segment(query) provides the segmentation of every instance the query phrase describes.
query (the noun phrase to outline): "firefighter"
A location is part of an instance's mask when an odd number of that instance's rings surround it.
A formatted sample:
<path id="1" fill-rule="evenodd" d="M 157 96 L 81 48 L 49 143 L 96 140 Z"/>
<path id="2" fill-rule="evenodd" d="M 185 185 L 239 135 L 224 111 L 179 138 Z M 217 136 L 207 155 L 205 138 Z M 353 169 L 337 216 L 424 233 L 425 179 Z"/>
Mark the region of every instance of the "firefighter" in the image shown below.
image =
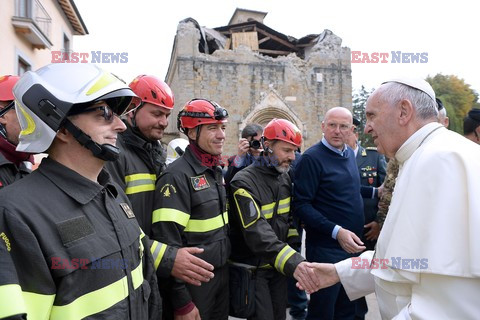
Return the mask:
<path id="1" fill-rule="evenodd" d="M 188 319 L 213 319 L 228 319 L 228 269 L 226 265 L 230 250 L 228 235 L 228 217 L 226 211 L 226 196 L 222 181 L 222 170 L 219 163 L 225 139 L 225 129 L 228 115 L 227 111 L 215 102 L 203 99 L 195 99 L 188 102 L 178 115 L 177 128 L 189 138 L 189 144 L 182 156 L 168 166 L 157 181 L 155 196 L 155 209 L 153 216 L 152 234 L 154 239 L 176 247 L 197 246 L 203 248 L 204 252 L 198 256 L 214 266 L 214 278 L 198 288 L 174 279 L 170 287 L 170 296 L 175 317 Z"/>
<path id="2" fill-rule="evenodd" d="M 0 77 L 0 189 L 12 183 L 30 173 L 34 161 L 31 153 L 19 152 L 15 150 L 18 143 L 18 136 L 20 132 L 20 127 L 15 111 L 14 97 L 12 92 L 13 87 L 20 77 L 7 75 Z"/>
<path id="3" fill-rule="evenodd" d="M 161 80 L 153 76 L 147 75 L 139 75 L 129 85 L 130 89 L 142 100 L 137 108 L 132 104 L 124 122 L 126 130 L 118 135 L 118 143 L 120 154 L 118 160 L 107 162 L 106 168 L 111 175 L 113 180 L 120 185 L 129 198 L 132 204 L 132 209 L 142 230 L 151 237 L 151 230 L 153 206 L 153 196 L 155 189 L 155 181 L 165 166 L 165 152 L 161 145 L 160 140 L 168 123 L 168 118 L 174 106 L 174 96 L 169 86 Z M 200 285 L 202 281 L 209 281 L 213 274 L 208 270 L 213 270 L 213 266 L 194 256 L 195 253 L 201 253 L 204 249 L 196 248 L 183 248 L 179 250 L 174 247 L 159 243 L 158 272 L 161 276 L 167 278 L 171 275 L 195 285 Z"/>
<path id="4" fill-rule="evenodd" d="M 287 296 L 287 277 L 293 277 L 299 281 L 311 281 L 311 272 L 305 259 L 290 246 L 300 242 L 298 234 L 292 223 L 290 212 L 291 188 L 292 184 L 288 173 L 290 165 L 295 158 L 295 151 L 301 146 L 302 138 L 300 131 L 295 125 L 285 119 L 272 119 L 264 129 L 262 138 L 264 150 L 254 163 L 236 174 L 230 183 L 229 198 L 229 215 L 231 223 L 232 261 L 246 264 L 257 267 L 256 275 L 255 300 L 255 315 L 250 319 L 269 319 L 274 320 L 286 318 Z"/>
<path id="5" fill-rule="evenodd" d="M 115 146 L 118 133 L 126 129 L 119 117 L 136 96 L 126 85 L 115 76 L 92 64 L 50 64 L 34 72 L 26 72 L 20 79 L 14 89 L 16 111 L 22 128 L 17 149 L 22 152 L 47 152 L 48 156 L 33 173 L 0 191 L 0 259 L 2 266 L 0 273 L 0 318 L 17 319 L 59 319 L 63 320 L 84 319 L 159 319 L 160 300 L 154 266 L 156 251 L 152 258 L 151 243 L 141 231 L 124 192 L 113 185 L 108 174 L 103 168 L 104 162 L 116 160 L 119 150 Z"/>

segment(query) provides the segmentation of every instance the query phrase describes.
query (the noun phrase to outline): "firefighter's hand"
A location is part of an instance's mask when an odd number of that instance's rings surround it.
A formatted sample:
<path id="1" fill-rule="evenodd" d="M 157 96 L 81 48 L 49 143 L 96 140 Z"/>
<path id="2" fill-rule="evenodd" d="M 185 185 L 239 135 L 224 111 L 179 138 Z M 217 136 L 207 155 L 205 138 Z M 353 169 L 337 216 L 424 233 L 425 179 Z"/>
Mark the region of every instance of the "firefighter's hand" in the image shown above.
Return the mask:
<path id="1" fill-rule="evenodd" d="M 201 320 L 201 319 L 198 308 L 196 307 L 193 308 L 192 311 L 185 315 L 176 315 L 174 316 L 174 320 Z"/>
<path id="2" fill-rule="evenodd" d="M 215 269 L 212 265 L 197 257 L 193 254 L 198 254 L 203 252 L 203 249 L 199 248 L 191 247 L 186 247 L 184 248 L 179 248 L 177 253 L 171 273 L 172 276 L 193 285 L 200 286 L 202 282 L 207 282 L 215 276 L 211 271 Z"/>
<path id="3" fill-rule="evenodd" d="M 316 291 L 316 289 L 320 284 L 320 282 L 315 275 L 314 270 L 309 262 L 301 262 L 296 268 L 293 275 L 296 280 L 301 284 L 302 288 L 308 292 L 312 292 Z"/>
<path id="4" fill-rule="evenodd" d="M 356 234 L 346 229 L 342 228 L 341 227 L 337 234 L 337 239 L 339 243 L 344 250 L 349 253 L 357 253 L 362 251 L 366 249 L 366 248 Z"/>
<path id="5" fill-rule="evenodd" d="M 315 283 L 316 285 L 313 291 L 308 290 L 301 282 L 297 282 L 296 286 L 301 290 L 305 290 L 306 292 L 310 294 L 321 289 L 329 287 L 339 282 L 340 280 L 336 270 L 334 264 L 322 263 L 308 263 L 309 267 L 313 270 L 315 279 Z"/>
<path id="6" fill-rule="evenodd" d="M 365 233 L 365 238 L 368 240 L 374 240 L 378 239 L 379 234 L 381 229 L 379 224 L 375 221 L 373 221 L 369 223 L 365 225 L 364 224 L 364 228 L 368 228 L 370 229 L 369 231 Z"/>

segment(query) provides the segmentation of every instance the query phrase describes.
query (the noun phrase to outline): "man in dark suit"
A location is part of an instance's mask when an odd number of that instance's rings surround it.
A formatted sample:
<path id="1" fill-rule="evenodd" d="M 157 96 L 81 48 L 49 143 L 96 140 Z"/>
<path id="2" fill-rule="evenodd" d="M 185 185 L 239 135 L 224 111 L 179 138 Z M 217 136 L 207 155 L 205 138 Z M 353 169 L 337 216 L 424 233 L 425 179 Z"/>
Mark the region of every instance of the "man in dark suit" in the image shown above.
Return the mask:
<path id="1" fill-rule="evenodd" d="M 375 220 L 378 211 L 379 189 L 385 179 L 386 171 L 386 164 L 385 157 L 379 153 L 376 148 L 372 147 L 363 148 L 358 142 L 358 133 L 357 128 L 360 124 L 359 119 L 353 118 L 354 129 L 350 137 L 348 138 L 347 143 L 354 151 L 358 168 L 364 205 L 365 224 L 362 239 L 368 250 L 373 250 L 380 231 L 380 226 Z M 365 315 L 368 311 L 368 309 L 365 298 L 356 299 L 356 315 L 355 320 L 364 319 Z"/>

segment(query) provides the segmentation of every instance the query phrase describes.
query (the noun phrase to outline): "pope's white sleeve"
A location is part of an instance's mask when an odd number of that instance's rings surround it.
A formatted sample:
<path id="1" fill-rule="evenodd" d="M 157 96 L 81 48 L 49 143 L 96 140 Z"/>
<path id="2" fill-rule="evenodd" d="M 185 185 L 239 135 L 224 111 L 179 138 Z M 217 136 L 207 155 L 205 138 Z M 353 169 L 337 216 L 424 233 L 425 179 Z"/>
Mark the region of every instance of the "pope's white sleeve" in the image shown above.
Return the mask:
<path id="1" fill-rule="evenodd" d="M 375 288 L 374 277 L 371 273 L 369 268 L 363 268 L 362 265 L 370 265 L 371 260 L 373 257 L 374 251 L 367 251 L 358 256 L 360 257 L 353 258 L 360 261 L 365 261 L 365 263 L 356 264 L 352 258 L 335 263 L 335 267 L 341 282 L 350 300 L 354 300 L 374 292 Z"/>

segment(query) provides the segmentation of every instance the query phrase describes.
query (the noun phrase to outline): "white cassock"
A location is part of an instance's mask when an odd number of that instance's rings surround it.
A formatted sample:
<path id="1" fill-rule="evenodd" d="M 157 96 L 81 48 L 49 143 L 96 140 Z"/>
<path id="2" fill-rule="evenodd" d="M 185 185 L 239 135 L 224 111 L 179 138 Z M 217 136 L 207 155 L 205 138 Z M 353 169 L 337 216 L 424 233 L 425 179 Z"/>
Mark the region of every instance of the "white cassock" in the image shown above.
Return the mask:
<path id="1" fill-rule="evenodd" d="M 351 301 L 375 291 L 382 319 L 480 319 L 480 146 L 449 130 L 437 123 L 429 123 L 412 135 L 401 147 L 395 155 L 400 164 L 400 169 L 388 214 L 378 240 L 375 255 L 376 259 L 388 259 L 388 266 L 371 269 L 352 269 L 352 260 L 348 259 L 335 264 L 337 272 Z M 423 266 L 408 264 L 399 267 L 398 258 L 403 260 L 412 259 L 423 262 Z M 372 259 L 374 251 L 366 251 L 361 257 L 367 259 Z"/>

